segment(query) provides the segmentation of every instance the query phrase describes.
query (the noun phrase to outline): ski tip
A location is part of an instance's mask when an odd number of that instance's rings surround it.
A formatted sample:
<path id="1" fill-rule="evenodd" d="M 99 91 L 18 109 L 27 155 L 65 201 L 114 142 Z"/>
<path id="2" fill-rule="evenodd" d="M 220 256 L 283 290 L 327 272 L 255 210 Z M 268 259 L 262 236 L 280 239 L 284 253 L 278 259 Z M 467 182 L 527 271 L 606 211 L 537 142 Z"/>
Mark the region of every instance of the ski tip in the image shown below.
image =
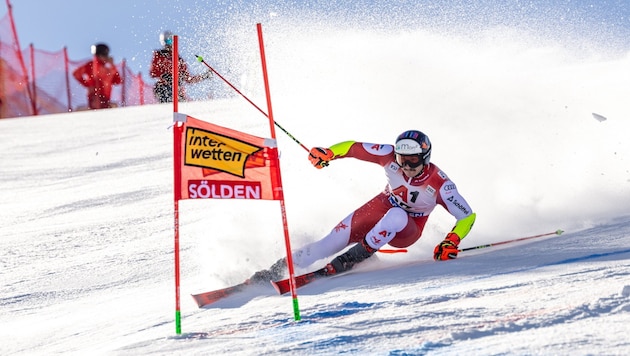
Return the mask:
<path id="1" fill-rule="evenodd" d="M 198 55 L 195 55 L 196 59 L 200 62 L 203 62 L 204 61 L 202 57 Z"/>
<path id="2" fill-rule="evenodd" d="M 199 295 L 190 294 L 195 301 L 198 306 L 198 308 L 201 308 L 206 305 L 206 304 L 203 298 Z"/>
<path id="3" fill-rule="evenodd" d="M 564 231 L 560 229 L 559 228 L 556 232 L 557 235 L 561 235 Z"/>
<path id="4" fill-rule="evenodd" d="M 276 282 L 272 280 L 270 280 L 270 282 L 273 287 L 276 291 L 277 293 L 281 295 L 282 293 L 282 292 L 280 288 Z"/>

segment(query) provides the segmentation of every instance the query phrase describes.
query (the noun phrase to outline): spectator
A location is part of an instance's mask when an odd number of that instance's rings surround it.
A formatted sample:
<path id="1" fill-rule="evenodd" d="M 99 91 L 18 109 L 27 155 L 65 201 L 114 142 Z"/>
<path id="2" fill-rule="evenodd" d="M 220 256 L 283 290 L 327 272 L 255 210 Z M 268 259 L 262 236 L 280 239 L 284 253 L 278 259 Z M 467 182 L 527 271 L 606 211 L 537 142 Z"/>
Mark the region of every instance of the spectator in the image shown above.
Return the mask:
<path id="1" fill-rule="evenodd" d="M 154 93 L 157 100 L 161 103 L 172 102 L 173 79 L 172 70 L 172 55 L 173 33 L 167 30 L 160 34 L 160 41 L 162 48 L 154 51 L 150 71 L 150 76 L 157 79 L 154 88 Z M 179 56 L 178 73 L 178 97 L 180 101 L 185 101 L 187 98 L 183 83 L 191 84 L 200 82 L 211 77 L 212 73 L 209 71 L 200 75 L 191 75 L 188 69 L 186 62 Z"/>
<path id="2" fill-rule="evenodd" d="M 113 58 L 109 56 L 109 47 L 105 44 L 99 43 L 92 46 L 91 49 L 93 56 L 92 60 L 77 68 L 73 73 L 74 78 L 87 88 L 88 107 L 91 109 L 99 109 L 115 107 L 116 105 L 110 102 L 112 87 L 122 83 L 121 77 L 113 62 Z"/>

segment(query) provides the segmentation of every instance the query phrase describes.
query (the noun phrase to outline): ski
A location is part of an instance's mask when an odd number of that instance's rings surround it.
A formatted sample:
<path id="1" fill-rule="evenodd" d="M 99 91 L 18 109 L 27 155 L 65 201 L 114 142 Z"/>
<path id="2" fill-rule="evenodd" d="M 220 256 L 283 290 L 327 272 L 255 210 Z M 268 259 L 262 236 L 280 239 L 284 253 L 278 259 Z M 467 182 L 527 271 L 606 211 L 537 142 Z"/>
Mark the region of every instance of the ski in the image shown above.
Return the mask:
<path id="1" fill-rule="evenodd" d="M 327 274 L 327 267 L 322 268 L 305 274 L 295 276 L 296 288 L 299 288 L 321 278 L 335 275 L 337 274 Z M 483 245 L 460 249 L 459 252 L 461 252 L 478 249 L 525 240 L 554 235 L 561 235 L 564 231 L 560 229 L 547 233 L 530 236 L 499 242 Z M 290 292 L 290 279 L 284 279 L 277 281 L 270 281 L 275 290 L 281 295 Z M 402 252 L 407 252 L 406 248 L 401 250 L 387 250 L 385 251 L 391 253 Z"/>
<path id="2" fill-rule="evenodd" d="M 192 295 L 198 306 L 200 308 L 207 306 L 244 290 L 248 286 L 252 284 L 248 281 L 232 286 L 220 289 Z M 327 270 L 325 266 L 324 268 L 308 273 L 296 277 L 296 283 L 298 288 L 307 284 L 318 278 L 329 276 L 326 273 Z M 289 279 L 283 279 L 285 280 L 276 281 L 270 280 L 271 283 L 279 294 L 284 294 L 290 291 Z"/>
<path id="3" fill-rule="evenodd" d="M 296 284 L 296 288 L 299 288 L 312 282 L 315 280 L 325 277 L 332 276 L 327 274 L 327 269 L 328 268 L 324 267 L 320 269 L 301 275 L 295 277 Z M 290 291 L 290 279 L 284 279 L 277 281 L 270 281 L 273 286 L 278 293 L 282 295 Z"/>
<path id="4" fill-rule="evenodd" d="M 199 308 L 212 304 L 220 300 L 243 290 L 246 286 L 250 285 L 247 281 L 239 284 L 221 289 L 216 290 L 192 295 L 196 302 Z"/>

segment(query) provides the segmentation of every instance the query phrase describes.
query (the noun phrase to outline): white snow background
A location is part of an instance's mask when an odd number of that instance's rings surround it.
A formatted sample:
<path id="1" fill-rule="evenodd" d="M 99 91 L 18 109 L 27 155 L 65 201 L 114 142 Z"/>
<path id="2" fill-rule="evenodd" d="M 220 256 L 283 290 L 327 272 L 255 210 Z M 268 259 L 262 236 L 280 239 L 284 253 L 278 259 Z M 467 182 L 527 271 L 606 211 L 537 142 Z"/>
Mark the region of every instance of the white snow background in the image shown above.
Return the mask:
<path id="1" fill-rule="evenodd" d="M 464 248 L 564 229 L 563 235 L 464 252 L 454 261 L 432 262 L 431 252 L 453 225 L 453 219 L 438 206 L 432 215 L 421 240 L 405 254 L 378 254 L 347 275 L 318 281 L 297 291 L 302 321 L 294 321 L 291 296 L 277 296 L 270 285 L 255 289 L 206 309 L 199 309 L 189 295 L 241 282 L 255 271 L 268 266 L 285 253 L 279 202 L 269 201 L 201 200 L 181 202 L 182 334 L 176 336 L 173 237 L 172 105 L 160 105 L 0 120 L 0 315 L 0 355 L 102 354 L 113 355 L 304 355 L 327 354 L 394 355 L 550 355 L 630 355 L 630 121 L 630 56 L 626 49 L 546 40 L 526 31 L 493 28 L 472 33 L 406 29 L 350 29 L 315 23 L 298 24 L 276 20 L 263 25 L 275 120 L 307 147 L 328 146 L 347 139 L 389 144 L 405 129 L 419 129 L 430 135 L 434 148 L 431 160 L 449 174 L 478 215 L 476 226 L 460 246 Z M 380 167 L 351 159 L 336 161 L 321 171 L 309 165 L 306 151 L 276 127 L 292 247 L 321 238 L 347 214 L 383 189 L 385 180 Z M 229 35 L 234 47 L 224 53 L 228 67 L 215 67 L 260 106 L 266 109 L 255 26 L 244 18 Z M 268 120 L 242 98 L 235 96 L 211 101 L 180 104 L 180 113 L 259 136 L 269 136 Z"/>

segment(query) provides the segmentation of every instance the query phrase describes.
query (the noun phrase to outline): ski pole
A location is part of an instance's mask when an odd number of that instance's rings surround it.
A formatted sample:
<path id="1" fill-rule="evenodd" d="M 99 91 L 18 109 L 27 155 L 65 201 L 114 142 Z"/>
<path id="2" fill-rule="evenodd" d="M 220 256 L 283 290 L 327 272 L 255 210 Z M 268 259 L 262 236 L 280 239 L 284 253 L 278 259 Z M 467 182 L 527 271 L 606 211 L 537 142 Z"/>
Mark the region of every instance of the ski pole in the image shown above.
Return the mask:
<path id="1" fill-rule="evenodd" d="M 252 105 L 266 117 L 269 118 L 268 114 L 266 113 L 246 96 L 233 85 L 219 73 L 213 68 L 199 55 L 195 55 L 198 61 L 203 64 L 214 73 L 234 90 Z M 305 150 L 309 153 L 309 149 L 305 146 L 274 120 L 274 124 L 288 136 L 298 144 Z"/>
<path id="2" fill-rule="evenodd" d="M 564 231 L 560 229 L 556 230 L 557 231 L 537 235 L 519 238 L 500 242 L 483 245 L 482 245 L 460 249 L 459 252 L 462 252 L 477 249 L 485 248 L 504 244 L 520 241 L 537 238 L 546 236 L 557 235 L 561 235 Z"/>

